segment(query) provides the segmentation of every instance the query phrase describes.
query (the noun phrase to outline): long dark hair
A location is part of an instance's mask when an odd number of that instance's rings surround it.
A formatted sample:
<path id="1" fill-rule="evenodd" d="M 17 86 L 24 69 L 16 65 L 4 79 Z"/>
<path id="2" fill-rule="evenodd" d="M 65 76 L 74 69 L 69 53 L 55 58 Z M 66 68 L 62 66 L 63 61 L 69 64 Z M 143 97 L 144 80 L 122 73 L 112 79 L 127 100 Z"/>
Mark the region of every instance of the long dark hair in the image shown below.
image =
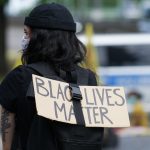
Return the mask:
<path id="1" fill-rule="evenodd" d="M 47 63 L 52 64 L 58 66 L 68 66 L 71 64 L 76 64 L 81 62 L 84 60 L 86 53 L 86 49 L 84 45 L 78 40 L 74 32 L 58 30 L 39 29 L 35 28 L 31 28 L 32 33 L 30 41 L 26 51 L 23 53 L 22 58 L 22 63 L 24 64 L 28 64 L 40 61 L 49 62 Z"/>

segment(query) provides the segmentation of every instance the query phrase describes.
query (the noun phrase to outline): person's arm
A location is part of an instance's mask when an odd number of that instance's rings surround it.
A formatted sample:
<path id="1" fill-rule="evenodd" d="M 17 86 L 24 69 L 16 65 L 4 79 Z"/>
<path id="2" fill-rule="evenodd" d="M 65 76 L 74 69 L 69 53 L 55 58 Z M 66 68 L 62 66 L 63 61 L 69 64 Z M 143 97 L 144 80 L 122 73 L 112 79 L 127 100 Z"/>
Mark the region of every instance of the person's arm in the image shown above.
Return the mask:
<path id="1" fill-rule="evenodd" d="M 15 125 L 15 114 L 10 112 L 5 109 L 6 108 L 1 107 L 1 128 L 2 138 L 2 142 L 3 150 L 10 150 L 11 148 L 13 137 Z"/>

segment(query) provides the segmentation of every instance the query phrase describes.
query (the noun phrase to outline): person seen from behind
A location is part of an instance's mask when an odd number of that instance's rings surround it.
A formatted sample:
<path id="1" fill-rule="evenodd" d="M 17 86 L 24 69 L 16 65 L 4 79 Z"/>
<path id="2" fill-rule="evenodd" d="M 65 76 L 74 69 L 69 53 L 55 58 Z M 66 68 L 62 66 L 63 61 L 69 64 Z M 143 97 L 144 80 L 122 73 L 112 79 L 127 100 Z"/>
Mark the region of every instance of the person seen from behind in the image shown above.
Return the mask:
<path id="1" fill-rule="evenodd" d="M 86 54 L 86 50 L 84 45 L 79 41 L 75 34 L 76 30 L 76 25 L 74 21 L 72 16 L 67 8 L 62 5 L 55 3 L 48 4 L 43 4 L 35 7 L 25 19 L 24 24 L 24 34 L 22 42 L 22 61 L 23 65 L 21 65 L 9 72 L 0 85 L 0 103 L 2 107 L 1 116 L 1 122 L 2 140 L 3 150 L 29 150 L 28 145 L 28 140 L 33 120 L 36 113 L 36 107 L 34 101 L 30 101 L 26 98 L 26 94 L 30 83 L 32 79 L 32 73 L 37 74 L 27 66 L 28 65 L 41 62 L 49 66 L 49 68 L 53 71 L 59 76 L 61 76 L 61 70 L 66 73 L 64 77 L 63 75 L 63 80 L 69 83 L 73 82 L 72 79 L 71 71 L 78 73 L 81 68 L 84 72 L 88 70 L 88 81 L 87 85 L 93 86 L 97 85 L 96 79 L 94 73 L 88 69 L 84 69 L 78 66 L 84 59 Z M 72 133 L 75 128 L 80 128 L 79 132 L 75 134 L 82 133 L 82 135 L 78 136 L 78 143 L 76 146 L 76 149 L 81 150 L 96 150 L 94 149 L 100 150 L 103 137 L 103 128 L 92 128 L 84 129 L 85 130 L 90 131 L 88 136 L 87 132 L 82 132 L 85 127 L 74 125 L 69 125 L 65 124 L 64 127 L 69 129 L 67 131 Z M 87 143 L 86 147 L 79 143 L 83 143 L 80 140 L 85 141 L 89 139 L 96 130 L 101 138 L 94 138 L 96 145 Z M 54 144 L 54 146 L 48 148 L 50 149 L 55 150 L 55 148 L 61 150 L 66 150 L 66 148 L 59 144 L 57 144 L 53 137 L 51 141 L 46 142 Z M 70 143 L 66 145 L 68 145 L 68 149 L 73 150 Z M 52 130 L 53 136 L 56 136 L 55 130 Z M 44 136 L 40 137 L 40 139 L 40 140 L 44 139 Z M 41 150 L 47 150 L 49 149 L 44 148 Z M 70 127 L 73 129 L 69 131 Z M 38 142 L 37 145 L 41 143 L 42 142 Z M 59 148 L 55 144 L 60 146 Z M 55 141 L 52 143 L 53 139 Z M 48 122 L 51 124 L 52 122 Z M 60 122 L 60 126 L 62 125 Z"/>

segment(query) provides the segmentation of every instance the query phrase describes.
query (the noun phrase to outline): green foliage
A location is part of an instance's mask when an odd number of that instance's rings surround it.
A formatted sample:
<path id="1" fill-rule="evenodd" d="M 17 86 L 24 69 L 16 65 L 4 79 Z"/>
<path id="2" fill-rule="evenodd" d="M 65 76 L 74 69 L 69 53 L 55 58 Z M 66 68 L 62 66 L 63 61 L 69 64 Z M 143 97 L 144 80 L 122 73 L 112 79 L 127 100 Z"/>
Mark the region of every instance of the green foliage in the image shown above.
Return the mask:
<path id="1" fill-rule="evenodd" d="M 39 0 L 39 3 L 49 3 L 54 2 L 63 3 L 69 0 Z"/>
<path id="2" fill-rule="evenodd" d="M 102 5 L 105 7 L 117 7 L 118 3 L 119 5 L 119 0 L 102 0 Z"/>
<path id="3" fill-rule="evenodd" d="M 0 5 L 4 5 L 10 0 L 0 0 Z"/>
<path id="4" fill-rule="evenodd" d="M 133 0 L 137 3 L 139 3 L 143 0 Z"/>
<path id="5" fill-rule="evenodd" d="M 40 3 L 49 3 L 51 1 L 49 0 L 39 0 Z"/>
<path id="6" fill-rule="evenodd" d="M 57 1 L 55 0 L 39 0 L 39 3 L 42 3 L 40 4 L 45 3 L 49 3 Z"/>

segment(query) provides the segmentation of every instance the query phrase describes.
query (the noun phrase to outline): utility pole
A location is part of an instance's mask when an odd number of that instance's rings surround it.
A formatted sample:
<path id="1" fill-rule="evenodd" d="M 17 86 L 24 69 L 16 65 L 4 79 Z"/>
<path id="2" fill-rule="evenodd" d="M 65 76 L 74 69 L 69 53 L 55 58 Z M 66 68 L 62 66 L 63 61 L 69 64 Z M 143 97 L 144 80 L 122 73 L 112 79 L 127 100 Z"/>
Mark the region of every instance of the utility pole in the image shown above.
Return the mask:
<path id="1" fill-rule="evenodd" d="M 6 17 L 4 11 L 5 6 L 6 2 L 7 1 L 2 1 L 0 4 L 0 76 L 4 75 L 7 71 L 8 69 L 6 61 L 6 37 L 5 35 L 6 31 L 5 33 L 6 29 Z"/>

